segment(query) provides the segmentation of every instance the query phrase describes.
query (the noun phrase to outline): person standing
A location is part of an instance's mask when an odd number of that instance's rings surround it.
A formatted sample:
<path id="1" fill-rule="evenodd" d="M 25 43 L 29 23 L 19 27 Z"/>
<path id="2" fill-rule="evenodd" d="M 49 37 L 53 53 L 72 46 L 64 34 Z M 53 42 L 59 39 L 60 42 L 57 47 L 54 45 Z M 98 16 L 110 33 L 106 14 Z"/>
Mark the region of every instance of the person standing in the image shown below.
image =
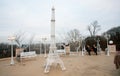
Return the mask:
<path id="1" fill-rule="evenodd" d="M 86 48 L 87 51 L 90 56 L 91 56 L 91 52 L 90 54 L 91 50 L 91 49 L 89 45 L 87 45 Z"/>
<path id="2" fill-rule="evenodd" d="M 92 48 L 93 50 L 96 55 L 97 55 L 97 48 L 95 44 L 92 46 Z"/>

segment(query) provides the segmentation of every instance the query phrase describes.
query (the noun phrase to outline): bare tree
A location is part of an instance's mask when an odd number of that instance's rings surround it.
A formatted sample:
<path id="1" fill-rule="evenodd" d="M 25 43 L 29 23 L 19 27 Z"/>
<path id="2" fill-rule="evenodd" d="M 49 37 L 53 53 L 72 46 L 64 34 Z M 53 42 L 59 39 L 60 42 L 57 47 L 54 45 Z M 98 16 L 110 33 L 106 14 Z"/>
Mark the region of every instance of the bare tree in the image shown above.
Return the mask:
<path id="1" fill-rule="evenodd" d="M 65 39 L 69 42 L 74 41 L 78 41 L 80 38 L 80 34 L 79 30 L 75 29 L 71 30 L 71 31 L 67 33 L 67 38 Z"/>
<path id="2" fill-rule="evenodd" d="M 71 47 L 70 47 L 72 51 L 74 51 L 78 49 L 81 45 L 82 41 L 82 37 L 79 30 L 75 29 L 72 30 L 67 33 L 66 41 L 67 40 L 69 42 Z"/>
<path id="3" fill-rule="evenodd" d="M 89 24 L 87 28 L 91 36 L 93 36 L 92 29 L 90 25 Z"/>
<path id="4" fill-rule="evenodd" d="M 96 34 L 100 29 L 100 25 L 98 25 L 98 21 L 94 21 L 93 24 L 92 22 L 90 26 L 89 24 L 87 28 L 91 36 L 95 36 Z"/>
<path id="5" fill-rule="evenodd" d="M 25 32 L 19 32 L 15 34 L 16 39 L 15 40 L 15 41 L 17 44 L 20 49 L 22 44 L 22 43 L 25 37 L 24 34 L 25 36 Z"/>
<path id="6" fill-rule="evenodd" d="M 32 49 L 30 48 L 32 43 L 35 36 L 34 34 L 32 35 L 31 35 L 30 39 L 28 43 L 29 43 L 29 51 Z"/>

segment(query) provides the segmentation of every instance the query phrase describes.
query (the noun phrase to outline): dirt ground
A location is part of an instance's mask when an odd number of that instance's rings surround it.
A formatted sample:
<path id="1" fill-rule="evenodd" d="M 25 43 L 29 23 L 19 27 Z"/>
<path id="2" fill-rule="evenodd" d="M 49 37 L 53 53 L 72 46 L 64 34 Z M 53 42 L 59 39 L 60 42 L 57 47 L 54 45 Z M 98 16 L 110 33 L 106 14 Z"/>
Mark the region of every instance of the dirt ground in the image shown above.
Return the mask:
<path id="1" fill-rule="evenodd" d="M 50 72 L 46 74 L 45 72 L 44 74 L 44 66 L 45 60 L 44 56 L 39 56 L 39 55 L 35 58 L 28 59 L 24 59 L 22 63 L 15 61 L 15 65 L 11 66 L 10 63 L 10 58 L 0 59 L 0 76 L 120 76 L 120 69 L 116 70 L 115 66 L 113 62 L 114 58 L 114 54 L 110 54 L 110 56 L 107 56 L 103 54 L 99 55 L 96 55 L 98 56 L 94 55 L 89 56 L 87 55 L 83 56 L 79 55 L 63 56 L 61 56 L 61 58 L 63 61 L 66 68 L 66 70 L 64 71 L 62 71 L 59 65 L 55 67 L 54 65 L 51 66 L 50 71 Z"/>

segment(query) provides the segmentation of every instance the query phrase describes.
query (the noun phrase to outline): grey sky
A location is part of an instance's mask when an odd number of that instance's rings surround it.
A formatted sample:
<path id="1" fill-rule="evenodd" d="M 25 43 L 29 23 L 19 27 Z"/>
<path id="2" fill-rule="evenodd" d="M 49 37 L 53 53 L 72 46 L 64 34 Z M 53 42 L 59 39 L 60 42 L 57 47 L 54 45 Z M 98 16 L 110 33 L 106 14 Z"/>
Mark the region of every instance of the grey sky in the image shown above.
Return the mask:
<path id="1" fill-rule="evenodd" d="M 56 34 L 62 34 L 70 30 L 75 28 L 80 30 L 81 34 L 87 34 L 88 36 L 87 26 L 92 22 L 96 20 L 98 21 L 99 25 L 101 25 L 101 31 L 98 32 L 98 34 L 100 34 L 105 31 L 113 27 L 118 26 L 120 25 L 120 8 L 119 10 L 120 4 L 120 0 L 53 0 L 55 1 L 53 4 L 52 0 L 0 0 L 0 42 L 2 42 L 7 41 L 7 37 L 10 35 L 15 33 L 19 31 L 25 31 L 28 37 L 30 36 L 28 35 L 35 34 L 36 38 L 35 40 L 38 41 L 39 37 L 42 35 L 46 35 L 50 34 L 50 26 L 51 12 L 51 8 L 53 5 L 54 4 L 56 11 L 55 9 L 56 15 Z"/>

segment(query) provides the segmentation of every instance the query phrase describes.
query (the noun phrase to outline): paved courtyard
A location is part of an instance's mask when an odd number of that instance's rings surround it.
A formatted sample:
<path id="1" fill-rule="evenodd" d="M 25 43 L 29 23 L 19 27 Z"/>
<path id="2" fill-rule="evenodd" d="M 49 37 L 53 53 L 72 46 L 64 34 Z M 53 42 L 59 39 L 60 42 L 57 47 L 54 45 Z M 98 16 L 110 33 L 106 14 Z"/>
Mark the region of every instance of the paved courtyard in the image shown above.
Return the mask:
<path id="1" fill-rule="evenodd" d="M 66 68 L 65 72 L 64 70 L 63 72 L 58 64 L 58 66 L 51 66 L 50 72 L 46 74 L 44 72 L 44 64 L 45 60 L 44 56 L 40 57 L 42 56 L 38 56 L 35 58 L 22 60 L 24 61 L 21 63 L 20 63 L 16 61 L 15 60 L 15 65 L 11 66 L 9 65 L 10 63 L 10 58 L 0 59 L 0 76 L 120 76 L 120 70 L 116 70 L 115 66 L 113 62 L 114 58 L 114 54 L 109 55 L 111 56 L 107 56 L 103 54 L 101 55 L 97 55 L 99 56 L 94 55 L 90 56 L 86 55 L 84 56 L 78 55 L 80 56 L 75 55 L 67 56 L 61 56 L 61 58 L 63 61 Z"/>

